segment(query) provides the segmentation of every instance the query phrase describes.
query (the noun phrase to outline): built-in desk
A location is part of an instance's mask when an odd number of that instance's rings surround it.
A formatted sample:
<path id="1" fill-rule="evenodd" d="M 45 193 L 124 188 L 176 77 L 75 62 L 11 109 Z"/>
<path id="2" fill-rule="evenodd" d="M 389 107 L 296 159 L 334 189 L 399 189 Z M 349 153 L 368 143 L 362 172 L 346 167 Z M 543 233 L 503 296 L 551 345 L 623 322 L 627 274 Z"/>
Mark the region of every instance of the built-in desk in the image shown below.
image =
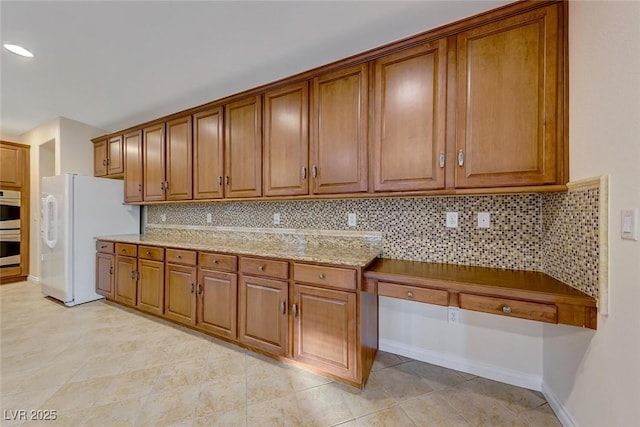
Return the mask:
<path id="1" fill-rule="evenodd" d="M 593 329 L 597 328 L 597 314 L 596 299 L 541 272 L 510 270 L 491 268 L 396 260 L 383 258 L 371 265 L 364 274 L 365 278 L 363 290 L 383 296 L 445 306 L 454 306 L 464 309 L 551 323 L 571 325 Z"/>

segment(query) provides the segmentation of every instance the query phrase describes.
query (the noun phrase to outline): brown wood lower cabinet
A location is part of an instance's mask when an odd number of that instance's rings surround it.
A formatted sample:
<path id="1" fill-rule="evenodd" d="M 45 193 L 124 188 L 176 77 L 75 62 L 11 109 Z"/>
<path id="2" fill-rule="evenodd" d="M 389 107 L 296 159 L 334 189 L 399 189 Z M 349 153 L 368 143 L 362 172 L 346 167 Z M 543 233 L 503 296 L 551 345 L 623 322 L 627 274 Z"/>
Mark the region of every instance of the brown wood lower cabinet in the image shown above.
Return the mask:
<path id="1" fill-rule="evenodd" d="M 294 286 L 292 312 L 294 327 L 294 335 L 293 356 L 295 360 L 319 367 L 335 375 L 355 379 L 357 371 L 356 354 L 357 341 L 356 336 L 356 293 L 350 292 L 338 291 L 303 285 L 296 283 Z"/>
<path id="2" fill-rule="evenodd" d="M 159 315 L 163 314 L 164 298 L 164 262 L 141 259 L 138 262 L 138 286 L 137 307 L 142 310 Z"/>
<path id="3" fill-rule="evenodd" d="M 114 295 L 114 290 L 115 256 L 112 254 L 98 252 L 96 255 L 96 293 L 106 297 L 107 298 L 112 299 Z"/>
<path id="4" fill-rule="evenodd" d="M 165 294 L 165 317 L 181 323 L 192 325 L 196 324 L 195 311 L 196 306 L 195 301 L 196 268 L 192 266 L 186 266 L 167 263 L 164 288 Z"/>
<path id="5" fill-rule="evenodd" d="M 213 334 L 233 339 L 237 339 L 237 275 L 233 273 L 227 273 L 198 268 L 197 295 L 197 321 L 196 326 Z"/>
<path id="6" fill-rule="evenodd" d="M 239 304 L 239 342 L 265 351 L 275 355 L 286 355 L 287 351 L 288 321 L 287 311 L 288 303 L 288 282 L 276 280 L 240 275 Z"/>
<path id="7" fill-rule="evenodd" d="M 133 257 L 117 255 L 116 258 L 116 270 L 114 299 L 118 302 L 132 306 L 136 306 L 137 283 L 136 274 L 137 268 L 137 259 Z"/>

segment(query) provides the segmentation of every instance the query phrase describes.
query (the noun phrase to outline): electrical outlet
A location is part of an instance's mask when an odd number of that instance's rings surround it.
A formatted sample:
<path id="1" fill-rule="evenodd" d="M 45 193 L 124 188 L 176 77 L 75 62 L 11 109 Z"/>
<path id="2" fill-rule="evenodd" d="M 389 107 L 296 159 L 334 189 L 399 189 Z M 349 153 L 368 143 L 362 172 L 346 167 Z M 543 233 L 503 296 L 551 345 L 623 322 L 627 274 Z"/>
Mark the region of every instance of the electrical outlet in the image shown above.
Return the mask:
<path id="1" fill-rule="evenodd" d="M 161 215 L 161 220 L 162 222 L 166 222 L 166 215 L 167 214 L 163 213 Z"/>
<path id="2" fill-rule="evenodd" d="M 639 214 L 638 209 L 626 209 L 621 211 L 621 235 L 622 239 L 629 240 L 638 240 L 638 220 Z"/>
<path id="3" fill-rule="evenodd" d="M 446 215 L 446 227 L 451 228 L 457 228 L 458 226 L 458 213 L 456 212 L 447 212 Z"/>
<path id="4" fill-rule="evenodd" d="M 459 324 L 459 309 L 456 307 L 448 307 L 448 323 L 451 324 Z"/>
<path id="5" fill-rule="evenodd" d="M 280 213 L 274 213 L 273 218 L 273 224 L 276 225 L 280 225 L 281 221 L 280 217 Z"/>
<path id="6" fill-rule="evenodd" d="M 357 226 L 357 218 L 356 213 L 349 213 L 348 216 L 348 226 L 354 227 Z"/>
<path id="7" fill-rule="evenodd" d="M 206 216 L 206 220 L 207 224 L 211 224 L 212 222 L 212 215 L 211 213 L 207 213 Z"/>
<path id="8" fill-rule="evenodd" d="M 490 213 L 488 212 L 479 212 L 478 215 L 478 228 L 490 228 Z"/>

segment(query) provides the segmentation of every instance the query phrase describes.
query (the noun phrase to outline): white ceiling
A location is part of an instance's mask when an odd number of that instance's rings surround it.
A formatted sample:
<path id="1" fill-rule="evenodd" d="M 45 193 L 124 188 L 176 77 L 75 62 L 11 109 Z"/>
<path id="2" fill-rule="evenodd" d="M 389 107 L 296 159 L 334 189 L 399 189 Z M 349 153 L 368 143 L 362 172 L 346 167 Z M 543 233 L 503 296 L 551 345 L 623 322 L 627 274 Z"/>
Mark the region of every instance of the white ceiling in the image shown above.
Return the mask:
<path id="1" fill-rule="evenodd" d="M 187 2 L 183 1 L 2 1 L 0 5 L 0 36 L 2 43 L 20 44 L 36 54 L 33 59 L 21 58 L 1 48 L 0 65 L 0 131 L 6 134 L 19 135 L 58 116 L 70 118 L 111 132 L 229 95 L 334 61 L 510 2 L 506 0 L 440 1 L 340 1 Z"/>

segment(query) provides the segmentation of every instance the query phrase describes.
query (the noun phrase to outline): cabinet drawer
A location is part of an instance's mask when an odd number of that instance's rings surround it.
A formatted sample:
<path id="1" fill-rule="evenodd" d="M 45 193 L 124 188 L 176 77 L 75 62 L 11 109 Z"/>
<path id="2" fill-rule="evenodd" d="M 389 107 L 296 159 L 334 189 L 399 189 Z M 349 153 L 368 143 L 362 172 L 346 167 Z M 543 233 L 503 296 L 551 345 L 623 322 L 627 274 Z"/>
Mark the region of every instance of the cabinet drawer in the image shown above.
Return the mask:
<path id="1" fill-rule="evenodd" d="M 557 307 L 552 304 L 529 302 L 500 298 L 460 293 L 460 308 L 465 309 L 520 318 L 552 323 L 557 323 Z"/>
<path id="2" fill-rule="evenodd" d="M 288 279 L 289 275 L 288 268 L 288 262 L 284 261 L 264 260 L 266 259 L 257 258 L 241 257 L 239 269 L 241 273 L 282 279 Z"/>
<path id="3" fill-rule="evenodd" d="M 356 274 L 354 270 L 331 267 L 295 263 L 294 266 L 294 271 L 293 273 L 295 281 L 320 285 L 349 290 L 356 290 L 357 285 Z"/>
<path id="4" fill-rule="evenodd" d="M 97 252 L 106 253 L 114 253 L 114 242 L 100 241 L 99 239 L 96 243 L 96 248 Z"/>
<path id="5" fill-rule="evenodd" d="M 198 255 L 198 264 L 200 267 L 217 270 L 224 271 L 235 272 L 237 267 L 237 258 L 236 256 L 211 253 L 204 253 L 200 252 Z"/>
<path id="6" fill-rule="evenodd" d="M 137 256 L 137 245 L 133 244 L 117 243 L 115 245 L 116 254 L 121 255 L 135 257 Z"/>
<path id="7" fill-rule="evenodd" d="M 142 246 L 142 245 L 138 247 L 139 258 L 160 261 L 164 261 L 164 248 L 159 247 L 147 246 Z"/>
<path id="8" fill-rule="evenodd" d="M 166 261 L 170 263 L 182 264 L 187 265 L 196 265 L 196 252 L 192 251 L 172 249 L 166 249 Z"/>
<path id="9" fill-rule="evenodd" d="M 446 306 L 448 305 L 448 291 L 444 290 L 422 288 L 396 284 L 382 282 L 378 282 L 378 295 L 383 296 L 421 302 L 431 304 Z"/>

